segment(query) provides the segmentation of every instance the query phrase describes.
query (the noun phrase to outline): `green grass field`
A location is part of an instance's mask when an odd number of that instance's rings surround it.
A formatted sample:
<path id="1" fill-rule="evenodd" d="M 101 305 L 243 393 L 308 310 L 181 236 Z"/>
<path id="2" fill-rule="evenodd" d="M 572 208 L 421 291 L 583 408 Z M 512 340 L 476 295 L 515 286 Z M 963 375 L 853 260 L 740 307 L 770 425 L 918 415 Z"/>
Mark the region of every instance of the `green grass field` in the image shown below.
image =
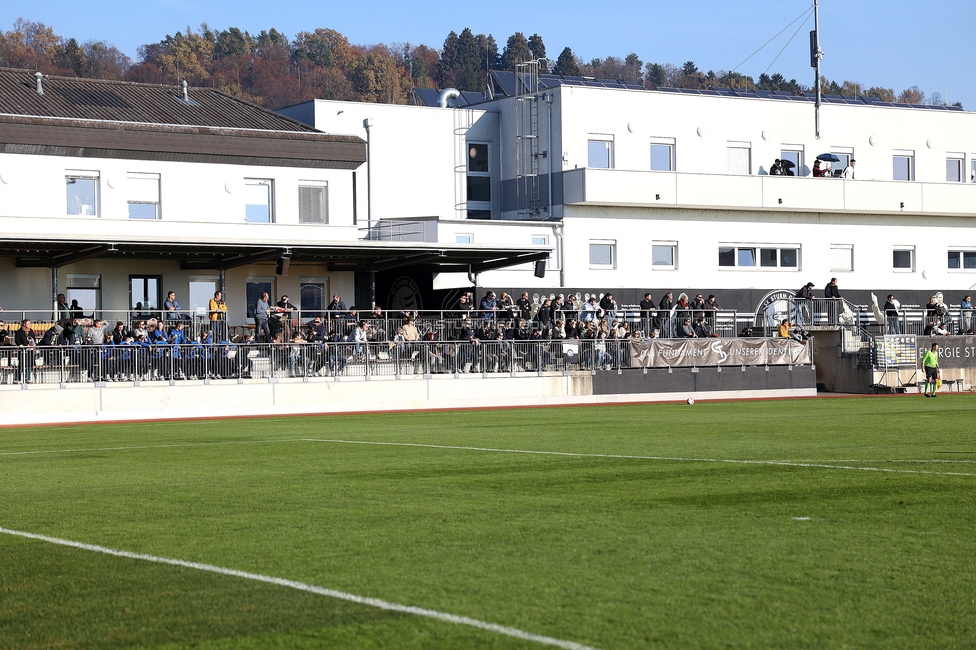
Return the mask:
<path id="1" fill-rule="evenodd" d="M 596 648 L 976 648 L 976 398 L 961 394 L 933 401 L 906 397 L 559 408 L 0 429 L 0 527 L 132 552 L 224 567 L 470 618 Z M 374 607 L 238 577 L 105 554 L 4 533 L 0 535 L 0 648 L 539 648 L 545 645 L 483 629 Z"/>

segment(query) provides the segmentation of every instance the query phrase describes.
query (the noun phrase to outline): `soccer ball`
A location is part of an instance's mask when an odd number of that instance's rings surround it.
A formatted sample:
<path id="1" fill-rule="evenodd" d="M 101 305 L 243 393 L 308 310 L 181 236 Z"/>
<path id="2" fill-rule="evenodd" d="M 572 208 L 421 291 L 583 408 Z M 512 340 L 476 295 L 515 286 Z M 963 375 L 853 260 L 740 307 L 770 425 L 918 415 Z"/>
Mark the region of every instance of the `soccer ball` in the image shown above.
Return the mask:
<path id="1" fill-rule="evenodd" d="M 695 403 L 695 400 L 691 398 L 688 398 L 687 400 L 687 404 L 692 405 Z"/>

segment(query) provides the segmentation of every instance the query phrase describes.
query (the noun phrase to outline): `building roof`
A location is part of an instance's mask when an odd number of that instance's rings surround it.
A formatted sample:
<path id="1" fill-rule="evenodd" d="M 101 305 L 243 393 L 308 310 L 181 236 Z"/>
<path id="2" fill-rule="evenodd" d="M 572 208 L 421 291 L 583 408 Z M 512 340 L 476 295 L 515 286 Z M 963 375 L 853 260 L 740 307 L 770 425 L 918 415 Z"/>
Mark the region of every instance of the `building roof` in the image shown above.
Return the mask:
<path id="1" fill-rule="evenodd" d="M 549 74 L 538 74 L 538 92 L 561 86 L 604 88 L 645 92 L 656 92 L 729 97 L 805 102 L 815 102 L 815 93 L 796 95 L 788 91 L 771 91 L 756 89 L 741 89 L 714 87 L 706 90 L 660 87 L 655 91 L 647 89 L 639 82 L 626 80 L 599 79 L 588 77 L 580 77 Z M 487 98 L 482 93 L 463 92 L 457 100 L 449 100 L 449 107 L 462 107 L 518 95 L 519 79 L 514 71 L 492 70 L 490 76 L 492 98 Z M 963 111 L 961 107 L 884 102 L 877 98 L 863 95 L 858 97 L 830 94 L 822 94 L 822 103 L 895 107 L 925 110 L 952 111 Z M 440 91 L 436 89 L 417 89 L 413 90 L 422 105 L 436 106 Z"/>
<path id="2" fill-rule="evenodd" d="M 101 158 L 115 158 L 252 165 L 355 169 L 366 161 L 366 142 L 357 136 L 327 134 L 292 119 L 208 88 L 188 88 L 185 101 L 182 88 L 150 84 L 50 76 L 41 78 L 42 93 L 37 92 L 34 74 L 26 70 L 0 68 L 0 153 L 12 153 Z"/>
<path id="3" fill-rule="evenodd" d="M 223 128 L 294 132 L 315 132 L 313 128 L 271 111 L 234 98 L 212 88 L 187 88 L 189 101 L 183 101 L 182 88 L 178 86 L 52 76 L 42 78 L 43 95 L 37 92 L 34 73 L 28 70 L 0 68 L 0 114 L 143 124 L 197 126 Z"/>

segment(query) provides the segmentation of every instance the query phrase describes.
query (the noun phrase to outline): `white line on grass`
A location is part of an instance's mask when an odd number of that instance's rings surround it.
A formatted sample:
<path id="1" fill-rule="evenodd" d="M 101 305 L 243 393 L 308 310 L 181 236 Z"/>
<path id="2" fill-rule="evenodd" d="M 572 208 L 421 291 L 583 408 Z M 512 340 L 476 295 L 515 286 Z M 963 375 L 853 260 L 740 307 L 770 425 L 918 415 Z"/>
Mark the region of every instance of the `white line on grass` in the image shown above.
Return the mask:
<path id="1" fill-rule="evenodd" d="M 307 438 L 308 442 L 414 447 L 438 449 L 520 454 L 591 458 L 671 461 L 676 462 L 692 462 L 780 466 L 881 472 L 890 473 L 922 474 L 944 476 L 957 476 L 976 477 L 976 473 L 942 472 L 919 470 L 911 470 L 804 462 L 773 460 L 728 459 L 610 454 L 495 448 L 376 441 L 355 441 L 336 439 L 323 439 Z"/>
<path id="2" fill-rule="evenodd" d="M 74 541 L 0 527 L 0 533 L 108 555 L 193 569 L 266 583 L 338 599 L 390 611 L 410 614 L 456 624 L 465 625 L 531 642 L 572 650 L 597 650 L 590 646 L 536 634 L 463 616 L 361 596 L 292 580 L 242 571 L 206 564 L 120 550 Z"/>

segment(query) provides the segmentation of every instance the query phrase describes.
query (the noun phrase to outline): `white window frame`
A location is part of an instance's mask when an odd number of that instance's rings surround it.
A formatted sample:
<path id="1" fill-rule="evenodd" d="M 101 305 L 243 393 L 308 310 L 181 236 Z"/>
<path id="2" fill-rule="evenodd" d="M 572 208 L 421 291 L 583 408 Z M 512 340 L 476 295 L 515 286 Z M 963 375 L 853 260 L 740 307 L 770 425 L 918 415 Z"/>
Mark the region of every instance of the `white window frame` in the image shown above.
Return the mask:
<path id="1" fill-rule="evenodd" d="M 161 220 L 161 175 L 157 173 L 127 172 L 127 178 L 126 191 L 131 198 L 127 202 L 127 206 L 138 205 L 155 205 L 155 217 L 133 217 L 130 206 L 127 218 L 137 220 Z M 140 192 L 133 192 L 134 188 L 144 190 L 149 187 L 152 182 L 155 186 L 155 191 L 139 196 Z"/>
<path id="2" fill-rule="evenodd" d="M 601 240 L 589 240 L 588 245 L 588 260 L 590 269 L 609 270 L 616 269 L 618 261 L 616 247 L 616 240 Z M 610 256 L 610 264 L 596 263 L 592 262 L 592 250 L 593 246 L 609 246 Z"/>
<path id="3" fill-rule="evenodd" d="M 275 194 L 274 179 L 266 178 L 244 178 L 245 223 L 272 224 L 276 222 L 275 215 Z M 267 187 L 268 205 L 268 220 L 264 221 L 252 220 L 247 217 L 247 206 L 256 204 L 247 204 L 249 189 L 247 188 L 261 186 Z"/>
<path id="4" fill-rule="evenodd" d="M 916 264 L 916 255 L 915 246 L 901 245 L 893 246 L 893 257 L 892 270 L 896 273 L 914 273 Z M 910 265 L 908 268 L 904 267 L 895 267 L 894 262 L 894 252 L 910 252 Z"/>
<path id="5" fill-rule="evenodd" d="M 730 175 L 751 175 L 752 171 L 751 142 L 728 141 L 727 146 L 728 163 L 727 172 Z M 733 171 L 731 163 L 732 163 L 731 157 L 733 151 L 740 151 L 745 149 L 748 160 L 747 161 L 747 168 L 745 172 Z"/>
<path id="6" fill-rule="evenodd" d="M 976 247 L 972 248 L 962 247 L 954 247 L 949 249 L 948 248 L 947 261 L 947 269 L 949 273 L 976 273 L 976 267 L 966 268 L 964 265 L 965 254 L 970 254 L 976 256 Z M 956 268 L 948 266 L 948 256 L 957 255 L 958 262 L 960 266 Z"/>
<path id="7" fill-rule="evenodd" d="M 946 153 L 946 182 L 955 183 L 965 183 L 967 179 L 965 177 L 966 172 L 965 167 L 965 155 L 961 153 Z M 957 168 L 958 176 L 955 180 L 950 180 L 950 163 Z"/>
<path id="8" fill-rule="evenodd" d="M 854 268 L 854 259 L 853 244 L 830 244 L 830 268 L 831 272 L 853 272 Z M 844 251 L 849 257 L 849 264 L 847 268 L 838 267 L 834 262 L 834 251 Z"/>
<path id="9" fill-rule="evenodd" d="M 674 138 L 656 137 L 652 137 L 649 144 L 650 168 L 651 171 L 667 171 L 671 172 L 676 171 L 676 147 Z M 666 170 L 655 169 L 653 164 L 654 160 L 654 147 L 668 147 L 668 158 L 669 168 Z"/>
<path id="10" fill-rule="evenodd" d="M 66 214 L 69 216 L 82 216 L 101 217 L 100 202 L 101 197 L 100 182 L 100 173 L 97 171 L 83 170 L 65 170 L 66 193 L 65 197 L 66 203 Z M 67 194 L 67 184 L 70 179 L 90 181 L 94 182 L 94 195 L 93 199 L 94 203 L 91 214 L 85 214 L 82 209 L 83 205 L 79 205 L 79 212 L 71 212 L 71 207 L 68 203 Z"/>
<path id="11" fill-rule="evenodd" d="M 915 154 L 913 150 L 893 150 L 892 154 L 893 170 L 892 180 L 903 182 L 911 182 L 915 180 Z M 898 159 L 907 159 L 909 167 L 908 173 L 909 179 L 896 179 L 894 171 L 894 162 Z"/>
<path id="12" fill-rule="evenodd" d="M 842 171 L 850 164 L 850 160 L 854 159 L 854 147 L 833 146 L 829 148 L 831 153 L 842 159 L 840 162 L 836 163 L 837 167 Z"/>
<path id="13" fill-rule="evenodd" d="M 804 145 L 798 144 L 781 144 L 780 151 L 780 158 L 785 159 L 784 154 L 796 154 L 797 160 L 795 170 L 796 177 L 809 175 L 806 173 L 805 154 L 805 149 Z"/>
<path id="14" fill-rule="evenodd" d="M 798 272 L 802 270 L 802 246 L 798 244 L 740 243 L 723 242 L 718 245 L 718 251 L 721 255 L 721 249 L 733 248 L 734 265 L 718 265 L 719 271 L 775 272 Z M 764 249 L 769 250 L 773 249 L 777 251 L 776 260 L 777 266 L 762 266 L 762 253 Z M 795 250 L 796 266 L 781 266 L 782 250 Z M 751 266 L 739 265 L 740 255 L 740 250 L 753 250 L 755 264 Z"/>
<path id="15" fill-rule="evenodd" d="M 611 134 L 588 134 L 587 139 L 587 168 L 592 169 L 615 169 L 614 152 L 614 136 Z M 607 167 L 591 165 L 590 149 L 591 144 L 601 143 L 606 147 L 607 153 Z"/>
<path id="16" fill-rule="evenodd" d="M 465 166 L 465 195 L 467 210 L 476 210 L 493 212 L 494 194 L 492 184 L 492 170 L 494 166 L 493 156 L 494 154 L 491 142 L 472 140 L 466 142 L 465 151 L 467 155 Z M 489 197 L 489 201 L 481 201 L 471 200 L 468 191 L 468 178 L 488 178 Z M 471 162 L 472 158 L 470 154 L 471 148 L 475 145 L 487 147 L 488 171 L 476 171 L 471 169 Z"/>
<path id="17" fill-rule="evenodd" d="M 549 246 L 549 235 L 545 234 L 533 234 L 530 239 L 532 246 Z M 556 260 L 554 256 L 555 251 L 551 251 L 549 256 L 545 261 L 547 270 L 556 269 Z"/>
<path id="18" fill-rule="evenodd" d="M 298 223 L 302 225 L 329 225 L 329 190 L 328 181 L 298 180 Z M 302 193 L 303 189 L 322 189 L 322 212 L 320 220 L 311 220 L 306 217 L 303 221 L 302 206 Z"/>
<path id="19" fill-rule="evenodd" d="M 101 274 L 86 274 L 66 273 L 66 279 L 65 294 L 69 303 L 80 295 L 75 292 L 94 292 L 95 302 L 94 306 L 81 304 L 82 310 L 88 312 L 101 310 L 102 306 L 102 293 Z"/>
<path id="20" fill-rule="evenodd" d="M 677 270 L 678 266 L 678 241 L 652 241 L 651 258 L 651 269 L 657 271 Z M 671 265 L 655 264 L 654 247 L 670 248 L 672 261 Z"/>

